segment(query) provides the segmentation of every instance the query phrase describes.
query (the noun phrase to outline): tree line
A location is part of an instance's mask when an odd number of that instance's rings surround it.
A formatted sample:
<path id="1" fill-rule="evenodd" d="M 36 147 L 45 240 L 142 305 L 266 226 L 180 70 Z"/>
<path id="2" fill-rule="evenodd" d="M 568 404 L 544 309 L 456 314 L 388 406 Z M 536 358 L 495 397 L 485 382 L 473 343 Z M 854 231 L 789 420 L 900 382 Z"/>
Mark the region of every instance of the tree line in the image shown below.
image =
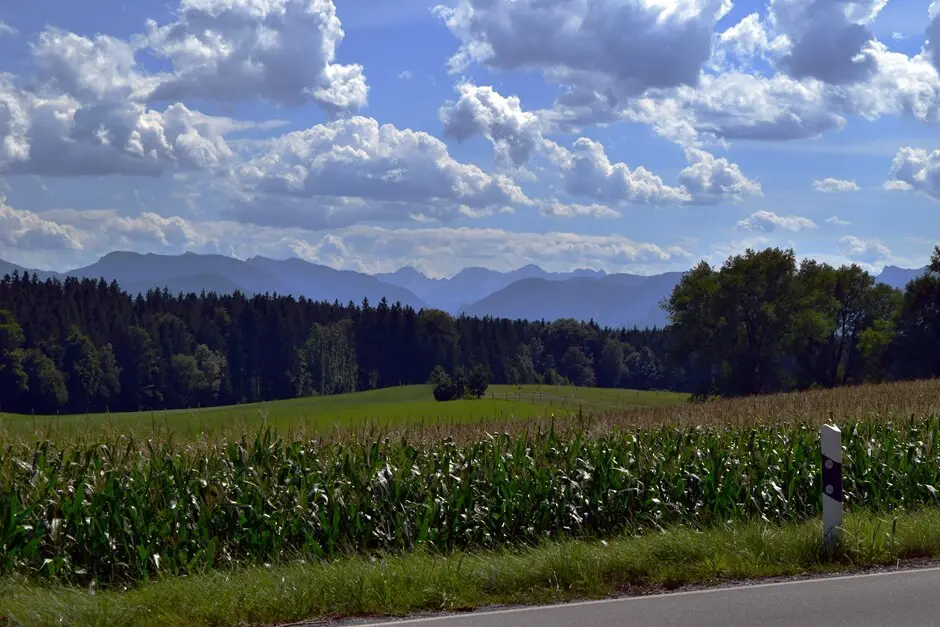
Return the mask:
<path id="1" fill-rule="evenodd" d="M 858 265 L 835 267 L 809 259 L 797 263 L 794 251 L 773 248 L 730 257 L 719 269 L 702 262 L 685 275 L 664 306 L 672 319 L 668 331 L 671 340 L 670 359 L 684 361 L 688 375 L 686 383 L 696 395 L 736 396 L 904 379 L 929 378 L 940 375 L 940 249 L 938 245 L 925 272 L 900 290 L 879 283 Z"/>
<path id="2" fill-rule="evenodd" d="M 672 322 L 664 329 L 612 329 L 568 319 L 549 322 L 454 316 L 436 309 L 415 310 L 397 303 L 326 303 L 280 295 L 171 294 L 163 289 L 132 297 L 111 281 L 69 278 L 42 281 L 29 272 L 0 279 L 0 411 L 37 414 L 124 411 L 221 405 L 339 393 L 434 381 L 441 399 L 474 390 L 469 379 L 503 385 L 537 383 L 684 391 L 700 397 L 744 395 L 940 375 L 940 247 L 936 248 L 927 272 L 900 290 L 881 284 L 857 265 L 837 267 L 811 260 L 798 263 L 792 250 L 769 249 L 732 256 L 719 268 L 702 262 L 688 272 L 663 304 Z"/>
<path id="3" fill-rule="evenodd" d="M 682 371 L 663 365 L 667 338 L 661 330 L 601 329 L 597 324 L 566 320 L 551 322 L 453 316 L 436 309 L 416 311 L 399 303 L 329 303 L 278 295 L 171 294 L 163 289 L 132 297 L 111 281 L 72 278 L 41 280 L 27 272 L 0 279 L 0 412 L 44 414 L 129 411 L 221 405 L 330 394 L 428 382 L 437 365 L 457 386 L 465 375 L 469 392 L 478 389 L 481 371 L 488 383 L 572 383 L 583 386 L 619 386 L 642 389 L 683 388 Z M 470 387 L 470 376 L 476 372 L 476 388 Z"/>

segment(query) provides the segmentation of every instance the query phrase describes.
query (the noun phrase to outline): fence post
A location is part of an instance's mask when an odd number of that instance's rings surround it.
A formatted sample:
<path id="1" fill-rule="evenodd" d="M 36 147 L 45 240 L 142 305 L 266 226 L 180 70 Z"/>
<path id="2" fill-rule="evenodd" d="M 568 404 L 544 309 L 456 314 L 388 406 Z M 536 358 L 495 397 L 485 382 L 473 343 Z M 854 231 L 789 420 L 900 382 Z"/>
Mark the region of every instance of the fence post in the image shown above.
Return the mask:
<path id="1" fill-rule="evenodd" d="M 837 426 L 824 424 L 821 428 L 821 442 L 823 465 L 822 475 L 823 495 L 823 545 L 826 552 L 830 553 L 839 545 L 839 535 L 843 517 L 843 492 L 842 469 L 841 433 Z"/>

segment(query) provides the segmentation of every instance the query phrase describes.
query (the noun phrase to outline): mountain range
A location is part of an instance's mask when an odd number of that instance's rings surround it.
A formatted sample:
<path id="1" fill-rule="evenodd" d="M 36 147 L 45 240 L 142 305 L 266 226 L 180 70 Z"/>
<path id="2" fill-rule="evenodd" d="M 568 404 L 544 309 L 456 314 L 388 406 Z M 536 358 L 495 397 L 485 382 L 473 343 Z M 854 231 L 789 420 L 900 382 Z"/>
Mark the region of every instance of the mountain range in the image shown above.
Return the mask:
<path id="1" fill-rule="evenodd" d="M 666 325 L 667 317 L 660 305 L 682 278 L 681 271 L 646 276 L 581 269 L 563 273 L 548 272 L 536 265 L 528 265 L 509 272 L 501 272 L 479 267 L 466 268 L 451 278 L 431 278 L 412 267 L 406 266 L 394 272 L 372 275 L 310 263 L 296 258 L 281 260 L 259 257 L 242 260 L 221 255 L 186 253 L 179 255 L 164 255 L 120 251 L 107 254 L 94 264 L 62 273 L 28 269 L 0 260 L 0 276 L 18 271 L 36 273 L 40 279 L 74 277 L 113 280 L 132 295 L 166 287 L 172 293 L 208 292 L 231 293 L 237 290 L 247 294 L 274 293 L 323 301 L 360 304 L 365 297 L 374 305 L 383 298 L 416 309 L 433 307 L 455 314 L 549 321 L 561 318 L 592 319 L 602 326 L 649 327 Z M 886 266 L 876 279 L 899 289 L 926 270 Z"/>

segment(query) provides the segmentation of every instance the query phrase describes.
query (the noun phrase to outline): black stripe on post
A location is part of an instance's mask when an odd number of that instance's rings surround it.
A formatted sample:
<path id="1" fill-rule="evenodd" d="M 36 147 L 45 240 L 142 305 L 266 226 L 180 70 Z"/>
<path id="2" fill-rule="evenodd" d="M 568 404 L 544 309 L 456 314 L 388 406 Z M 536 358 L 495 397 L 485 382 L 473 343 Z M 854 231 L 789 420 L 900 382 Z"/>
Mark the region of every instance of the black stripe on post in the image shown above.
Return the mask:
<path id="1" fill-rule="evenodd" d="M 842 503 L 843 499 L 842 472 L 842 464 L 824 456 L 823 459 L 823 467 L 822 474 L 824 494 L 837 502 Z"/>

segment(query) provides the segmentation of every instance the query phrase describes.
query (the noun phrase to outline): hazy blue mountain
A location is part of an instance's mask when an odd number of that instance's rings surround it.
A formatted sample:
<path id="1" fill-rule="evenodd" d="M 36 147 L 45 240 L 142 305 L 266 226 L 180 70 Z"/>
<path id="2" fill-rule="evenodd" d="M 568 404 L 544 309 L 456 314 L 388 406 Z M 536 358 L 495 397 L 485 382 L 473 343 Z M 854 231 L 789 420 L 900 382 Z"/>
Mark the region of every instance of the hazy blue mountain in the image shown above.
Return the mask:
<path id="1" fill-rule="evenodd" d="M 143 254 L 126 251 L 108 253 L 94 264 L 68 272 L 68 276 L 95 278 L 104 277 L 107 281 L 116 280 L 120 286 L 134 285 L 136 289 L 152 287 L 161 289 L 169 284 L 183 282 L 195 287 L 196 281 L 191 277 L 202 277 L 214 286 L 228 286 L 232 284 L 247 294 L 274 292 L 278 286 L 277 279 L 264 271 L 247 265 L 241 260 L 221 255 L 204 255 L 189 253 L 174 255 Z"/>
<path id="2" fill-rule="evenodd" d="M 353 271 L 339 270 L 326 266 L 314 264 L 296 258 L 278 260 L 262 257 L 253 257 L 244 262 L 249 266 L 260 270 L 276 278 L 279 283 L 278 293 L 298 295 L 302 295 L 314 300 L 340 301 L 343 305 L 351 301 L 358 306 L 366 297 L 374 307 L 383 297 L 391 304 L 398 302 L 416 309 L 428 307 L 416 294 L 404 287 L 385 283 L 373 276 Z"/>
<path id="3" fill-rule="evenodd" d="M 553 281 L 567 280 L 575 277 L 598 278 L 605 276 L 605 272 L 585 269 L 580 269 L 563 273 L 548 272 L 536 265 L 530 264 L 512 271 L 501 272 L 479 267 L 465 268 L 451 278 L 430 278 L 409 265 L 394 272 L 374 275 L 385 283 L 401 286 L 413 292 L 431 306 L 455 313 L 477 301 L 505 288 L 517 281 L 536 278 Z"/>
<path id="4" fill-rule="evenodd" d="M 121 289 L 133 295 L 140 293 L 144 294 L 151 289 L 161 289 L 166 288 L 172 295 L 193 293 L 198 294 L 204 291 L 207 293 L 214 292 L 218 294 L 229 294 L 239 291 L 249 294 L 244 288 L 236 283 L 222 276 L 211 274 L 200 273 L 178 277 L 172 277 L 165 280 L 157 280 L 133 282 L 119 282 Z"/>
<path id="5" fill-rule="evenodd" d="M 60 273 L 25 268 L 16 264 L 2 260 L 0 260 L 0 278 L 7 275 L 11 275 L 15 272 L 21 274 L 25 271 L 27 271 L 31 274 L 37 274 L 42 281 L 53 277 L 61 277 Z"/>
<path id="6" fill-rule="evenodd" d="M 514 283 L 464 308 L 462 312 L 472 316 L 490 315 L 496 317 L 555 320 L 560 318 L 591 319 L 603 326 L 652 327 L 665 325 L 669 320 L 658 304 L 670 295 L 672 290 L 680 281 L 682 273 L 673 272 L 659 275 L 645 276 L 622 274 L 612 274 L 597 279 L 583 278 L 572 278 L 564 280 L 526 279 Z"/>
<path id="7" fill-rule="evenodd" d="M 917 269 L 908 269 L 895 266 L 885 266 L 882 271 L 877 277 L 877 281 L 899 289 L 904 289 L 907 283 L 923 274 L 926 270 L 927 266 Z"/>

